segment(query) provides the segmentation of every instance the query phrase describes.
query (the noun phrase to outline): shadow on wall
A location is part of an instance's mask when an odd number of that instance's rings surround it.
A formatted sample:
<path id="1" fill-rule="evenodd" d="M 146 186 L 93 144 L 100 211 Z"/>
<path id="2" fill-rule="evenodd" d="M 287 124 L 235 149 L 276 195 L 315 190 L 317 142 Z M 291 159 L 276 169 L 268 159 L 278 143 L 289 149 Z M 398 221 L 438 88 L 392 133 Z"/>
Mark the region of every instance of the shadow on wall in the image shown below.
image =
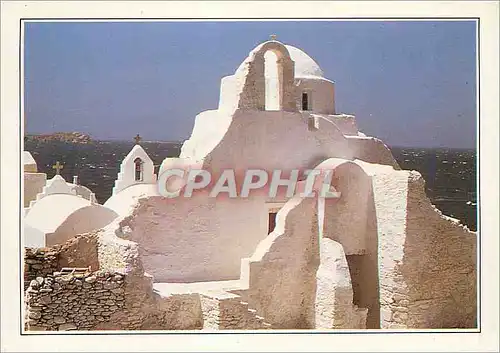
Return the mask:
<path id="1" fill-rule="evenodd" d="M 325 203 L 324 237 L 329 238 L 341 244 L 344 250 L 350 273 L 353 292 L 353 304 L 359 307 L 368 309 L 366 328 L 371 329 L 380 328 L 380 308 L 378 262 L 378 245 L 377 222 L 371 178 L 357 165 L 352 163 L 346 163 L 335 168 L 334 177 L 332 183 L 341 194 L 340 199 L 327 199 Z"/>
<path id="2" fill-rule="evenodd" d="M 356 254 L 346 255 L 346 259 L 348 263 L 353 290 L 353 304 L 361 308 L 368 308 L 366 327 L 368 329 L 375 329 L 380 328 L 380 310 L 378 260 L 378 249 L 377 222 L 373 194 L 371 189 L 368 198 L 367 222 L 366 237 L 366 252 L 363 254 Z"/>

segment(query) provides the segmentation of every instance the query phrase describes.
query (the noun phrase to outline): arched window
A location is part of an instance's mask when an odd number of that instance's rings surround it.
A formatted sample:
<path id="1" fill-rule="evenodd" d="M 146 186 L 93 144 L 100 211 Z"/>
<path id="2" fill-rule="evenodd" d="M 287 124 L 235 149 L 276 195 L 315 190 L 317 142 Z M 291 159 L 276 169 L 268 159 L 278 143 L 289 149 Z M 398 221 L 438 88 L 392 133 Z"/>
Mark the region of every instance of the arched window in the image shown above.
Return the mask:
<path id="1" fill-rule="evenodd" d="M 140 158 L 136 158 L 134 161 L 135 169 L 135 181 L 143 181 L 143 162 Z"/>

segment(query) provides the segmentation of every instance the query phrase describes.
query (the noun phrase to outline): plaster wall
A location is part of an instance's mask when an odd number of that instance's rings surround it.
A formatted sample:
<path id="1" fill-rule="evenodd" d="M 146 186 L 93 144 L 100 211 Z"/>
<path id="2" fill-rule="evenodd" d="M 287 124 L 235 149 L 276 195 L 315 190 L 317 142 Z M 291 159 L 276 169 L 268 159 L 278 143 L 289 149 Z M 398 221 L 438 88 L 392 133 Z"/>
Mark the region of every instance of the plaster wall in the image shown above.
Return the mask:
<path id="1" fill-rule="evenodd" d="M 343 114 L 338 114 L 334 115 L 326 115 L 325 117 L 337 126 L 344 135 L 349 136 L 358 136 L 359 132 L 357 125 L 355 116 L 351 115 Z"/>
<path id="2" fill-rule="evenodd" d="M 221 78 L 220 93 L 218 109 L 223 110 L 233 111 L 237 108 L 238 104 L 238 96 L 234 93 L 236 88 L 237 78 L 233 75 L 231 75 Z"/>
<path id="3" fill-rule="evenodd" d="M 372 137 L 350 136 L 346 136 L 349 148 L 354 158 L 359 159 L 374 164 L 390 165 L 396 169 L 400 169 L 389 148 L 379 139 Z"/>
<path id="4" fill-rule="evenodd" d="M 274 112 L 248 111 L 237 110 L 233 115 L 231 123 L 227 128 L 223 137 L 213 150 L 207 155 L 204 161 L 204 168 L 215 170 L 221 170 L 227 168 L 233 168 L 237 170 L 245 170 L 251 168 L 258 168 L 270 171 L 277 169 L 288 171 L 292 169 L 311 169 L 320 162 L 329 157 L 340 157 L 345 158 L 351 155 L 345 138 L 335 125 L 325 119 L 319 120 L 319 129 L 312 131 L 309 128 L 308 118 L 299 113 L 294 113 L 279 111 Z M 199 140 L 197 135 L 190 138 Z"/>
<path id="5" fill-rule="evenodd" d="M 47 181 L 45 173 L 38 173 L 24 172 L 24 207 L 29 207 L 31 201 L 36 199 L 37 194 L 41 193 Z"/>
<path id="6" fill-rule="evenodd" d="M 24 223 L 23 227 L 24 235 L 24 244 L 23 242 L 24 247 L 35 248 L 45 247 L 46 243 L 46 234 L 42 231 L 41 230 L 31 226 L 28 224 Z"/>
<path id="7" fill-rule="evenodd" d="M 175 199 L 168 199 L 161 197 L 150 197 L 141 201 L 132 216 L 123 221 L 131 228 L 130 233 L 123 237 L 139 244 L 139 251 L 145 270 L 154 277 L 155 282 L 186 282 L 237 279 L 240 274 L 240 262 L 242 258 L 250 256 L 260 240 L 267 236 L 268 213 L 263 198 L 233 199 L 218 200 L 198 193 L 195 197 L 189 198 L 180 197 Z"/>
<path id="8" fill-rule="evenodd" d="M 372 180 L 358 160 L 348 161 L 332 158 L 320 164 L 319 168 L 330 168 L 334 171 L 332 184 L 340 195 L 339 199 L 331 198 L 325 199 L 324 223 L 323 236 L 341 244 L 348 264 L 353 293 L 353 303 L 360 308 L 367 309 L 366 320 L 366 328 L 379 328 L 380 319 L 377 254 L 378 250 L 377 237 L 377 216 L 375 208 L 372 187 Z"/>
<path id="9" fill-rule="evenodd" d="M 368 209 L 370 202 L 374 202 L 370 199 L 371 193 L 371 180 L 359 166 L 352 162 L 344 161 L 333 170 L 332 184 L 340 194 L 340 198 L 326 198 L 325 204 L 324 236 L 342 244 L 344 251 L 347 255 L 369 253 L 372 249 L 368 249 L 368 243 L 367 224 L 369 216 Z M 319 167 L 326 166 L 332 159 L 322 163 Z"/>
<path id="10" fill-rule="evenodd" d="M 335 114 L 334 93 L 334 83 L 328 80 L 321 78 L 295 78 L 295 92 L 297 108 L 298 110 L 302 110 L 302 93 L 305 92 L 309 95 L 309 110 L 313 113 L 329 115 Z"/>
<path id="11" fill-rule="evenodd" d="M 351 276 L 346 257 L 342 248 L 342 245 L 328 238 L 322 238 L 320 242 L 320 264 L 316 276 L 317 285 L 315 303 L 315 328 L 318 329 L 359 329 L 366 328 L 366 320 L 368 309 L 360 309 L 353 303 L 353 290 L 351 280 Z"/>
<path id="12" fill-rule="evenodd" d="M 316 210 L 314 198 L 301 199 L 293 198 L 286 203 L 278 213 L 275 231 L 260 242 L 254 254 L 248 259 L 242 260 L 242 281 L 247 284 L 248 290 L 242 295 L 246 302 L 261 316 L 275 328 L 314 328 L 316 281 L 316 271 L 319 265 L 318 231 Z"/>

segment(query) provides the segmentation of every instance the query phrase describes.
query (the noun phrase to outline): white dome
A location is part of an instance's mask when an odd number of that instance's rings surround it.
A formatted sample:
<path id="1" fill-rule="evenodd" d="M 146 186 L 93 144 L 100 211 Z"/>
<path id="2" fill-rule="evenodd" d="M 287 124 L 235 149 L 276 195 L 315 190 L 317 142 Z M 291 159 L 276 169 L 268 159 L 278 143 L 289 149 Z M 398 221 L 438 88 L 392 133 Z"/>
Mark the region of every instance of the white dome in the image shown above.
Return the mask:
<path id="1" fill-rule="evenodd" d="M 323 77 L 323 72 L 319 66 L 310 56 L 300 49 L 289 45 L 285 45 L 289 53 L 291 58 L 295 63 L 295 77 Z"/>
<path id="2" fill-rule="evenodd" d="M 300 49 L 297 48 L 290 45 L 284 45 L 288 51 L 291 58 L 295 63 L 294 77 L 302 78 L 320 78 L 324 79 L 324 74 L 319 66 L 310 56 Z M 236 72 L 241 72 L 248 60 L 244 60 L 239 66 Z M 256 51 L 263 45 L 261 44 L 255 48 L 252 52 Z"/>

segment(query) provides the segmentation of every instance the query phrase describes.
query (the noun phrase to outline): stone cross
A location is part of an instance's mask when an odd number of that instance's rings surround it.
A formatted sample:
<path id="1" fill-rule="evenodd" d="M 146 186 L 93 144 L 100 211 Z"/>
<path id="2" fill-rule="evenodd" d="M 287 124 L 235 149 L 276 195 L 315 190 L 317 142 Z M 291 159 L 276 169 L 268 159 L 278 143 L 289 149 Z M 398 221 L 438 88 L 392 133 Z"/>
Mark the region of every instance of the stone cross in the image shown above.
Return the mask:
<path id="1" fill-rule="evenodd" d="M 274 41 L 276 40 L 277 36 L 278 35 L 273 34 L 271 36 L 270 34 L 270 39 Z"/>
<path id="2" fill-rule="evenodd" d="M 142 139 L 138 133 L 134 138 L 136 144 L 139 144 Z"/>
<path id="3" fill-rule="evenodd" d="M 60 174 L 60 170 L 63 169 L 63 164 L 62 166 L 58 160 L 55 165 L 52 166 L 52 168 L 56 170 L 56 175 L 59 175 Z"/>

